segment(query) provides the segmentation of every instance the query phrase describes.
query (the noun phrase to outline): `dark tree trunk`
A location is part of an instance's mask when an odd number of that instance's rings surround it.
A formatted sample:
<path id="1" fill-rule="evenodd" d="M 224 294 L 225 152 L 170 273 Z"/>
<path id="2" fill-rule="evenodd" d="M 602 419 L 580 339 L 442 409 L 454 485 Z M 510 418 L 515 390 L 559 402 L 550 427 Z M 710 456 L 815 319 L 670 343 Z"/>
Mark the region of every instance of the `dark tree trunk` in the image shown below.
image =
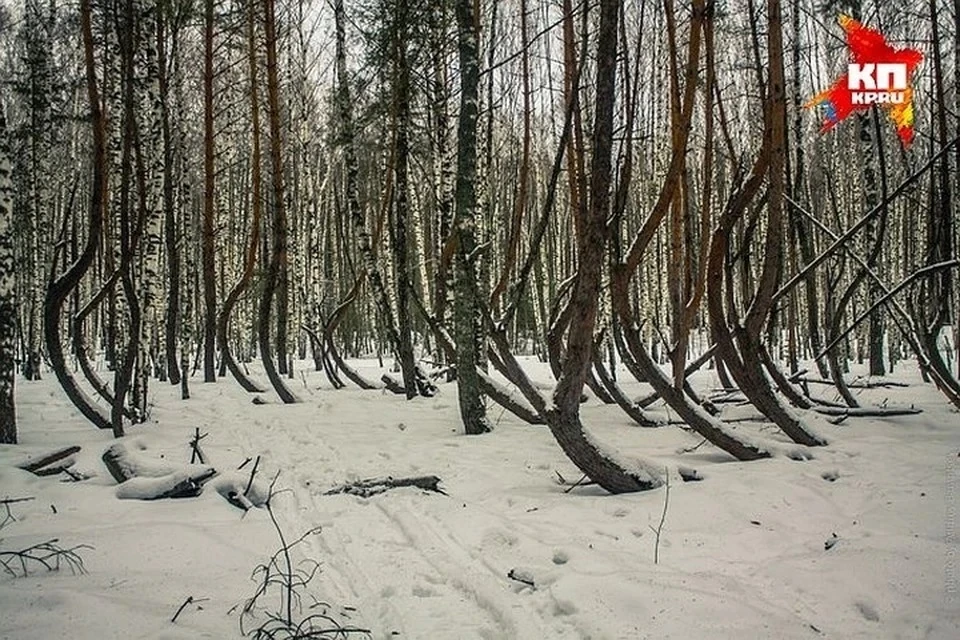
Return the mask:
<path id="1" fill-rule="evenodd" d="M 562 373 L 553 396 L 553 405 L 542 412 L 554 436 L 566 454 L 587 476 L 612 493 L 646 490 L 659 486 L 661 482 L 656 474 L 647 469 L 628 470 L 598 448 L 585 431 L 579 415 L 581 393 L 591 366 L 594 330 L 601 291 L 601 275 L 607 235 L 606 220 L 609 213 L 611 175 L 619 3 L 615 0 L 601 0 L 599 30 L 597 37 L 597 75 L 589 206 L 573 214 L 579 218 L 577 238 L 577 279 L 571 294 L 571 314 Z"/>
<path id="2" fill-rule="evenodd" d="M 410 29 L 408 9 L 405 3 L 397 3 L 394 40 L 394 64 L 393 81 L 394 85 L 395 149 L 394 169 L 395 179 L 393 241 L 393 255 L 396 278 L 398 334 L 399 340 L 398 353 L 407 399 L 417 396 L 416 373 L 416 364 L 413 347 L 410 307 L 410 294 L 411 280 L 407 233 L 409 210 L 408 204 L 409 192 L 408 177 L 410 145 L 409 138 L 410 110 L 410 70 L 407 55 L 407 41 Z"/>
<path id="3" fill-rule="evenodd" d="M 458 137 L 455 232 L 458 240 L 454 264 L 454 317 L 458 394 L 460 412 L 466 435 L 476 435 L 490 431 L 480 386 L 477 367 L 479 363 L 478 316 L 478 290 L 474 259 L 476 244 L 475 234 L 477 210 L 476 185 L 477 161 L 477 132 L 479 80 L 479 59 L 476 17 L 473 0 L 458 0 L 456 10 L 458 30 L 461 88 L 461 101 L 458 125 Z"/>
<path id="4" fill-rule="evenodd" d="M 180 263 L 179 246 L 177 240 L 177 223 L 175 209 L 175 195 L 173 147 L 170 126 L 169 99 L 169 77 L 166 57 L 165 18 L 165 11 L 161 10 L 158 15 L 158 56 L 161 106 L 162 111 L 163 163 L 163 205 L 165 221 L 164 237 L 168 274 L 167 305 L 165 313 L 165 361 L 168 379 L 173 386 L 180 383 L 180 370 L 177 356 L 180 315 Z M 172 39 L 177 42 L 177 32 L 175 28 Z"/>
<path id="5" fill-rule="evenodd" d="M 127 395 L 132 387 L 141 331 L 141 320 L 140 303 L 133 280 L 134 226 L 136 222 L 131 215 L 131 211 L 139 209 L 132 202 L 135 139 L 137 132 L 135 117 L 134 90 L 135 22 L 132 0 L 127 0 L 125 14 L 126 23 L 118 34 L 121 51 L 121 62 L 123 73 L 123 92 L 122 139 L 119 212 L 119 232 L 121 263 L 119 270 L 124 300 L 128 306 L 130 323 L 127 343 L 119 353 L 118 363 L 115 370 L 113 390 L 114 396 L 111 405 L 111 420 L 114 436 L 119 437 L 124 435 L 124 409 Z"/>
<path id="6" fill-rule="evenodd" d="M 775 395 L 765 374 L 761 356 L 761 335 L 768 320 L 776 294 L 782 262 L 784 175 L 786 127 L 780 8 L 777 0 L 768 0 L 768 36 L 769 88 L 761 78 L 762 88 L 770 90 L 764 101 L 764 142 L 749 178 L 732 198 L 713 235 L 709 256 L 708 297 L 711 327 L 717 342 L 718 354 L 722 357 L 734 379 L 752 404 L 772 421 L 789 437 L 798 443 L 812 446 L 826 443 L 808 430 L 799 420 Z M 763 247 L 764 259 L 760 276 L 743 324 L 732 317 L 732 336 L 724 310 L 723 294 L 724 278 L 731 279 L 725 264 L 731 232 L 758 193 L 765 177 L 769 179 L 766 218 L 767 232 Z"/>
<path id="7" fill-rule="evenodd" d="M 273 359 L 271 343 L 271 314 L 275 290 L 280 282 L 287 263 L 287 233 L 286 209 L 282 155 L 282 138 L 279 101 L 279 86 L 277 62 L 277 36 L 274 0 L 263 0 L 266 47 L 269 124 L 273 194 L 272 239 L 271 253 L 264 280 L 258 316 L 258 341 L 265 370 L 270 381 L 278 395 L 284 403 L 294 403 L 298 400 L 287 387 L 277 369 Z M 285 331 L 285 327 L 278 327 L 277 331 Z"/>
<path id="8" fill-rule="evenodd" d="M 214 79 L 213 59 L 214 41 L 214 0 L 205 0 L 204 45 L 204 72 L 203 76 L 204 98 L 204 188 L 202 242 L 202 259 L 204 318 L 203 358 L 205 382 L 216 382 L 215 362 L 216 344 L 217 302 L 215 260 L 215 173 L 214 160 L 215 156 L 214 141 L 215 132 L 213 83 Z"/>
<path id="9" fill-rule="evenodd" d="M 112 425 L 108 419 L 102 415 L 93 402 L 77 384 L 67 366 L 60 334 L 60 319 L 64 303 L 91 265 L 97 253 L 103 229 L 103 209 L 105 204 L 106 168 L 106 140 L 105 123 L 98 86 L 91 19 L 91 0 L 80 0 L 80 18 L 84 49 L 87 91 L 91 114 L 90 118 L 93 136 L 93 170 L 87 230 L 87 239 L 81 254 L 65 272 L 51 281 L 46 292 L 44 308 L 44 337 L 54 372 L 64 391 L 80 412 L 98 428 L 110 429 Z"/>
<path id="10" fill-rule="evenodd" d="M 221 311 L 217 327 L 218 341 L 224 364 L 240 385 L 248 392 L 257 393 L 265 390 L 251 380 L 239 367 L 232 353 L 228 332 L 231 315 L 236 304 L 248 288 L 253 277 L 260 240 L 261 208 L 261 168 L 260 129 L 257 54 L 255 34 L 256 14 L 256 3 L 250 3 L 248 9 L 249 13 L 247 27 L 248 59 L 249 63 L 252 140 L 251 173 L 251 200 L 252 216 L 250 233 L 245 255 L 243 271 L 241 277 L 228 294 Z"/>

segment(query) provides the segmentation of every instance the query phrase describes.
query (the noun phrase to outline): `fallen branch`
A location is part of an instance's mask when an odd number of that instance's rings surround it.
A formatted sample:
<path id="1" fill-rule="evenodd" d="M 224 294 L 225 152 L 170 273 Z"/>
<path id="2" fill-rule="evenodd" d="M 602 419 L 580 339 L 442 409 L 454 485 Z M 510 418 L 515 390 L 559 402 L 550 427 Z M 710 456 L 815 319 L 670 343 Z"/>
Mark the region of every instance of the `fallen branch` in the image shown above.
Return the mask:
<path id="1" fill-rule="evenodd" d="M 203 602 L 208 600 L 208 598 L 195 598 L 191 595 L 182 603 L 170 621 L 172 623 L 176 623 L 176 621 L 179 616 L 188 605 Z"/>
<path id="2" fill-rule="evenodd" d="M 390 476 L 378 478 L 371 478 L 337 486 L 325 492 L 324 495 L 330 495 L 345 494 L 368 498 L 394 488 L 415 487 L 425 491 L 435 492 L 447 495 L 445 491 L 438 486 L 441 481 L 439 477 L 430 475 L 404 478 L 394 478 Z"/>
<path id="3" fill-rule="evenodd" d="M 85 549 L 94 549 L 89 545 L 83 544 L 68 548 L 60 547 L 58 539 L 54 538 L 16 551 L 0 551 L 0 566 L 13 577 L 26 577 L 33 566 L 38 565 L 50 571 L 58 571 L 63 564 L 70 568 L 72 574 L 85 573 L 83 561 L 77 551 Z"/>
<path id="4" fill-rule="evenodd" d="M 253 487 L 254 479 L 258 471 L 261 458 L 258 454 L 255 461 L 248 479 L 241 492 L 238 485 L 232 490 L 226 492 L 221 488 L 218 489 L 228 503 L 246 512 L 257 506 L 249 497 L 250 492 Z M 250 460 L 249 458 L 240 467 L 241 470 Z"/>
<path id="5" fill-rule="evenodd" d="M 10 505 L 33 500 L 35 497 L 29 496 L 30 497 L 10 498 L 0 500 L 0 504 L 4 506 L 6 513 L 4 519 L 0 523 L 0 529 L 2 529 L 11 522 L 17 521 L 16 517 L 11 513 Z"/>
<path id="6" fill-rule="evenodd" d="M 821 406 L 816 406 L 811 409 L 817 413 L 829 416 L 840 416 L 844 418 L 851 417 L 891 417 L 909 415 L 914 415 L 922 413 L 921 409 L 914 407 L 846 407 Z"/>
<path id="7" fill-rule="evenodd" d="M 535 589 L 535 582 L 532 577 L 524 571 L 519 571 L 516 569 L 511 569 L 507 575 L 508 578 L 521 583 Z"/>
<path id="8" fill-rule="evenodd" d="M 76 445 L 54 451 L 54 452 L 42 455 L 38 458 L 30 458 L 16 467 L 39 476 L 55 475 L 64 469 L 72 465 L 75 461 L 70 457 L 80 451 L 81 447 Z M 54 467 L 50 466 L 62 461 L 64 463 Z"/>
<path id="9" fill-rule="evenodd" d="M 859 382 L 854 381 L 847 384 L 847 387 L 861 389 L 890 388 L 906 388 L 910 386 L 909 384 L 895 381 L 881 381 L 873 382 L 869 381 Z M 795 379 L 791 377 L 791 381 L 802 383 L 815 384 L 827 386 L 835 386 L 834 381 L 811 377 L 803 376 Z"/>
<path id="10" fill-rule="evenodd" d="M 203 485 L 217 473 L 213 468 L 206 468 L 193 475 L 188 475 L 184 473 L 173 473 L 158 478 L 146 477 L 135 477 L 121 484 L 117 490 L 117 497 L 124 499 L 132 499 L 151 500 L 173 498 L 186 498 L 195 497 L 202 493 Z"/>

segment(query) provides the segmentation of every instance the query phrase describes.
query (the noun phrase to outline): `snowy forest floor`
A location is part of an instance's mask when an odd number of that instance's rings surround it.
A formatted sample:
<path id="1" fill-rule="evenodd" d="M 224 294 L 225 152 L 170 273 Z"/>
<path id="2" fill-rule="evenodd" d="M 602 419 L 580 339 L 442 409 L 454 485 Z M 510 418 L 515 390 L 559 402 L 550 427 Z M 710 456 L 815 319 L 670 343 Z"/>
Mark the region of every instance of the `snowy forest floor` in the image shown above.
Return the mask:
<path id="1" fill-rule="evenodd" d="M 783 457 L 742 464 L 706 444 L 687 453 L 701 438 L 676 427 L 636 428 L 620 410 L 590 399 L 583 407 L 584 420 L 598 440 L 625 455 L 641 456 L 670 470 L 670 497 L 656 565 L 654 532 L 664 506 L 664 490 L 613 497 L 590 485 L 566 491 L 557 473 L 571 483 L 581 477 L 544 427 L 530 427 L 491 407 L 496 432 L 475 438 L 461 435 L 454 384 L 441 384 L 439 396 L 410 400 L 376 391 L 332 390 L 320 372 L 291 381 L 303 403 L 285 407 L 268 394 L 259 406 L 230 379 L 207 385 L 191 380 L 192 400 L 180 401 L 178 389 L 154 381 L 150 421 L 128 430 L 149 455 L 186 464 L 195 427 L 208 434 L 201 446 L 221 476 L 246 479 L 251 465 L 234 471 L 248 457 L 262 456 L 260 483 L 280 472 L 274 510 L 289 539 L 319 525 L 321 531 L 295 550 L 295 560 L 313 558 L 322 564 L 303 605 L 322 600 L 343 623 L 371 629 L 370 637 L 427 640 L 487 638 L 813 639 L 960 638 L 960 536 L 956 519 L 960 487 L 960 419 L 931 386 L 922 384 L 913 364 L 902 363 L 890 378 L 910 385 L 861 391 L 863 403 L 921 406 L 923 414 L 883 419 L 850 418 L 836 426 L 815 417 L 817 429 L 832 442 L 803 463 Z M 51 373 L 41 382 L 18 382 L 17 397 L 22 445 L 0 447 L 0 497 L 35 497 L 10 507 L 17 520 L 0 530 L 0 550 L 16 549 L 54 537 L 65 546 L 86 543 L 95 548 L 81 552 L 87 573 L 37 571 L 25 578 L 0 575 L 0 639 L 140 639 L 239 638 L 236 608 L 256 590 L 250 573 L 279 547 L 266 510 L 254 509 L 244 516 L 209 485 L 199 498 L 155 501 L 121 500 L 99 456 L 114 440 L 86 423 L 71 407 Z M 448 496 L 401 488 L 370 498 L 322 494 L 336 484 L 373 476 L 439 475 Z M 81 444 L 75 469 L 95 476 L 81 483 L 37 477 L 13 467 L 25 454 Z M 770 442 L 785 440 L 770 427 L 746 420 L 735 427 Z M 682 483 L 677 466 L 696 467 L 704 481 Z M 696 375 L 695 387 L 706 391 L 718 384 L 713 371 Z M 544 364 L 523 361 L 537 379 L 549 379 Z M 375 361 L 359 362 L 368 378 L 379 379 Z M 201 602 L 187 606 L 174 624 L 169 620 L 189 595 Z M 724 416 L 752 414 L 744 407 L 726 405 Z M 507 577 L 510 571 L 533 581 L 532 587 Z M 640 396 L 648 387 L 634 383 L 627 393 Z"/>

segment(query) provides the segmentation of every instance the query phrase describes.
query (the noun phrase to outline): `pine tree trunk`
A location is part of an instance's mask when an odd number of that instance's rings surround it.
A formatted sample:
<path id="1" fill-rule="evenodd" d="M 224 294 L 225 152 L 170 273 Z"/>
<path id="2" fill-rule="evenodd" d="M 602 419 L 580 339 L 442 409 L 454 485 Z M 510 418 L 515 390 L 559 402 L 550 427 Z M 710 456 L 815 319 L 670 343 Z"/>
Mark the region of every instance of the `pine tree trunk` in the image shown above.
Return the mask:
<path id="1" fill-rule="evenodd" d="M 76 287 L 95 259 L 103 230 L 103 215 L 105 203 L 106 169 L 106 134 L 104 117 L 98 88 L 91 18 L 91 0 L 80 0 L 80 21 L 83 40 L 87 91 L 91 114 L 90 119 L 93 136 L 93 169 L 88 216 L 87 239 L 82 251 L 78 257 L 63 274 L 53 279 L 47 289 L 44 307 L 44 336 L 53 370 L 68 397 L 83 415 L 98 428 L 111 429 L 111 423 L 100 412 L 73 377 L 66 363 L 60 332 L 60 318 L 66 299 Z"/>
<path id="2" fill-rule="evenodd" d="M 265 370 L 270 381 L 281 400 L 288 404 L 297 402 L 296 398 L 283 381 L 274 362 L 271 343 L 271 315 L 275 290 L 281 281 L 282 275 L 286 268 L 287 256 L 287 226 L 282 153 L 282 137 L 279 107 L 279 87 L 277 61 L 277 36 L 274 0 L 263 0 L 266 45 L 269 128 L 273 192 L 272 243 L 270 258 L 265 275 L 258 317 L 258 341 Z M 278 327 L 277 331 L 286 331 L 285 327 Z"/>
<path id="3" fill-rule="evenodd" d="M 261 166 L 260 129 L 257 52 L 255 33 L 256 17 L 256 4 L 251 2 L 248 7 L 247 38 L 250 90 L 252 151 L 251 160 L 251 199 L 252 217 L 242 276 L 228 293 L 219 317 L 217 331 L 221 354 L 224 364 L 240 385 L 247 391 L 253 393 L 263 392 L 262 388 L 251 380 L 238 366 L 230 346 L 228 331 L 234 307 L 248 288 L 253 277 L 260 240 L 261 210 Z"/>
<path id="4" fill-rule="evenodd" d="M 215 156 L 214 139 L 215 134 L 213 85 L 214 77 L 213 59 L 214 41 L 214 0 L 205 0 L 204 37 L 204 71 L 203 76 L 204 98 L 204 185 L 202 243 L 202 263 L 204 314 L 203 351 L 204 382 L 216 382 L 215 366 L 217 305 L 215 261 L 215 173 L 214 160 Z"/>
<path id="5" fill-rule="evenodd" d="M 646 490 L 659 486 L 661 482 L 655 473 L 646 468 L 628 470 L 601 450 L 585 431 L 579 415 L 581 394 L 591 366 L 594 330 L 601 291 L 601 275 L 607 235 L 606 222 L 609 211 L 612 155 L 618 20 L 620 8 L 618 0 L 601 0 L 599 26 L 597 37 L 597 75 L 589 206 L 583 208 L 583 213 L 573 212 L 581 219 L 577 225 L 577 278 L 571 294 L 571 316 L 562 373 L 553 396 L 553 405 L 544 410 L 544 416 L 554 436 L 566 454 L 587 476 L 612 493 Z"/>
<path id="6" fill-rule="evenodd" d="M 397 12 L 394 39 L 394 65 L 393 78 L 395 130 L 395 151 L 394 164 L 395 182 L 393 228 L 392 244 L 396 286 L 398 333 L 399 338 L 398 353 L 407 399 L 417 396 L 416 373 L 416 363 L 413 349 L 410 301 L 411 273 L 407 232 L 409 224 L 409 165 L 410 143 L 409 139 L 410 111 L 410 70 L 407 55 L 407 39 L 410 26 L 408 11 L 404 2 L 396 6 Z"/>

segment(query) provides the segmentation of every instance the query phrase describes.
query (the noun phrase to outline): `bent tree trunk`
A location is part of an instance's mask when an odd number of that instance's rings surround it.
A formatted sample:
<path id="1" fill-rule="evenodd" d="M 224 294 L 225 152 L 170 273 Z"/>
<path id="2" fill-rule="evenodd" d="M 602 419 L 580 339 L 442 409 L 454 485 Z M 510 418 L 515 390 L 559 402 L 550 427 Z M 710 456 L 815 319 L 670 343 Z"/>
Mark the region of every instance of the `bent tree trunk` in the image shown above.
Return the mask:
<path id="1" fill-rule="evenodd" d="M 264 0 L 267 71 L 268 105 L 269 109 L 269 134 L 271 150 L 273 193 L 272 251 L 265 278 L 258 316 L 258 341 L 264 368 L 273 387 L 283 402 L 289 404 L 297 402 L 296 398 L 283 381 L 274 363 L 271 344 L 271 314 L 274 292 L 281 280 L 282 272 L 285 268 L 287 244 L 285 200 L 281 148 L 281 129 L 279 109 L 279 86 L 277 64 L 277 39 L 274 0 Z M 280 326 L 277 331 L 285 331 L 286 327 Z"/>
<path id="2" fill-rule="evenodd" d="M 606 217 L 609 210 L 619 3 L 615 0 L 601 0 L 597 55 L 597 82 L 590 192 L 590 205 L 582 212 L 574 212 L 581 218 L 577 235 L 577 280 L 573 288 L 566 354 L 561 373 L 554 395 L 553 404 L 542 412 L 552 433 L 567 456 L 592 480 L 611 493 L 619 493 L 646 490 L 660 486 L 661 480 L 652 468 L 641 464 L 635 469 L 627 469 L 600 449 L 586 433 L 579 414 L 581 393 L 591 366 L 593 335 L 601 290 L 601 270 L 606 242 Z"/>
<path id="3" fill-rule="evenodd" d="M 346 61 L 346 44 L 345 40 L 346 18 L 343 0 L 336 0 L 334 7 L 335 29 L 336 33 L 335 66 L 337 83 L 336 104 L 340 127 L 338 143 L 342 145 L 346 175 L 346 201 L 349 218 L 354 228 L 357 248 L 361 258 L 363 271 L 370 286 L 375 306 L 386 330 L 388 341 L 395 355 L 400 356 L 400 332 L 390 304 L 383 277 L 377 263 L 376 250 L 381 226 L 378 221 L 374 234 L 368 228 L 360 202 L 359 185 L 359 165 L 355 138 L 351 96 Z M 394 172 L 392 168 L 395 163 L 391 157 L 384 193 L 384 205 L 380 213 L 380 219 L 385 217 L 392 198 Z M 360 387 L 380 388 L 367 382 Z"/>
<path id="4" fill-rule="evenodd" d="M 97 82 L 90 0 L 82 0 L 80 4 L 81 29 L 83 41 L 88 99 L 90 104 L 93 135 L 93 171 L 88 219 L 88 235 L 83 250 L 75 262 L 61 275 L 50 282 L 46 294 L 44 306 L 44 336 L 51 364 L 57 378 L 68 397 L 83 415 L 97 427 L 103 429 L 110 429 L 112 425 L 77 384 L 66 364 L 60 332 L 60 320 L 64 303 L 91 265 L 97 253 L 103 229 L 103 213 L 105 184 L 106 144 L 105 124 Z"/>
<path id="5" fill-rule="evenodd" d="M 786 134 L 783 57 L 780 11 L 778 2 L 770 0 L 768 4 L 768 21 L 769 93 L 765 101 L 765 140 L 750 177 L 723 215 L 712 239 L 708 259 L 708 306 L 712 330 L 717 340 L 718 351 L 740 388 L 755 407 L 772 421 L 789 437 L 797 443 L 809 446 L 825 445 L 826 441 L 805 427 L 789 408 L 776 397 L 764 372 L 761 357 L 761 333 L 773 308 L 782 261 L 785 142 Z M 727 252 L 732 228 L 759 191 L 765 177 L 769 179 L 766 218 L 767 232 L 764 245 L 764 258 L 760 279 L 743 323 L 734 323 L 732 336 L 723 310 L 722 293 Z"/>
<path id="6" fill-rule="evenodd" d="M 251 201 L 252 215 L 250 235 L 245 255 L 244 268 L 241 277 L 230 291 L 223 305 L 217 327 L 217 338 L 224 364 L 240 385 L 248 392 L 257 393 L 265 390 L 251 380 L 238 366 L 229 345 L 228 332 L 231 314 L 236 304 L 248 288 L 253 276 L 260 239 L 261 208 L 260 129 L 257 64 L 257 53 L 255 43 L 256 4 L 251 3 L 248 8 L 249 12 L 247 30 L 250 83 L 251 122 L 252 132 L 251 179 L 252 186 Z"/>

